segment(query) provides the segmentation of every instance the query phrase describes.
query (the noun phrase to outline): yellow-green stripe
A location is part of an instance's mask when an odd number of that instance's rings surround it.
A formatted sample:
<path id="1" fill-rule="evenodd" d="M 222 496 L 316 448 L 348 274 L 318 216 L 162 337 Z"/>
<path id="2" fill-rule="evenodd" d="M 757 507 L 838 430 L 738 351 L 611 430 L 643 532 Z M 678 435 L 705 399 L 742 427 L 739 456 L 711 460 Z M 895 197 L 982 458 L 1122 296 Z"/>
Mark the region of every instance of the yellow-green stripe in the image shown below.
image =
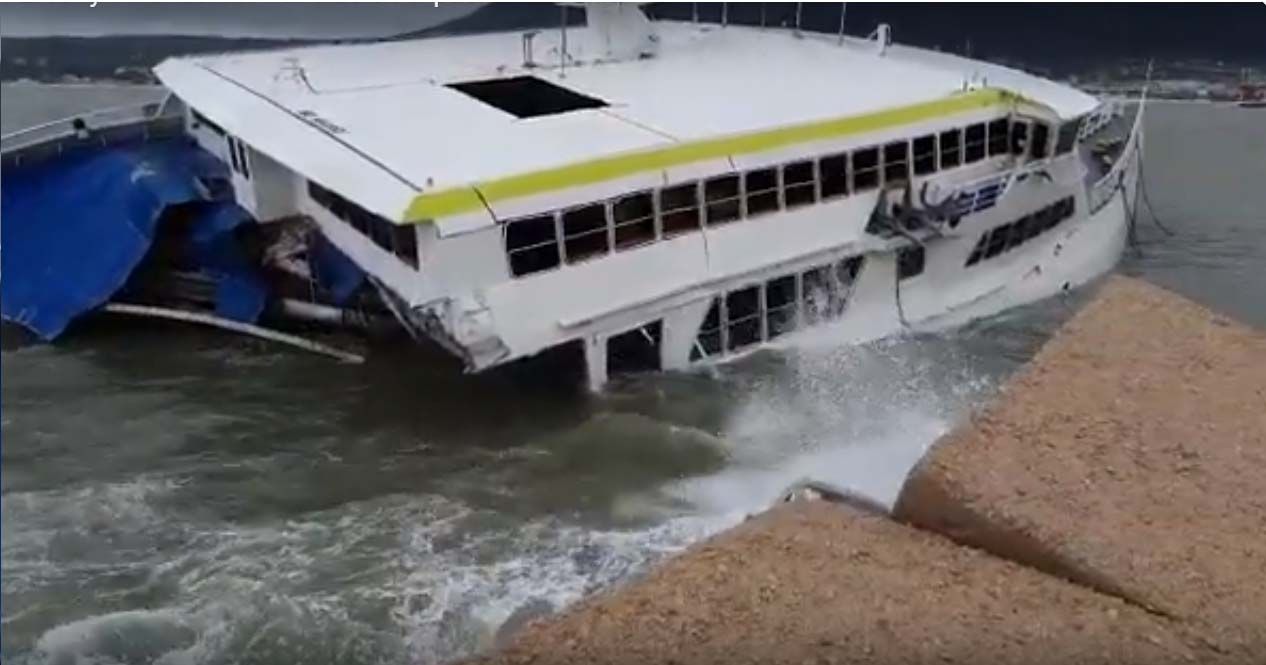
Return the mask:
<path id="1" fill-rule="evenodd" d="M 999 89 L 983 89 L 954 95 L 948 98 L 861 115 L 825 120 L 734 136 L 677 144 L 645 151 L 599 158 L 548 169 L 417 195 L 404 214 L 404 223 L 418 223 L 479 209 L 484 204 L 611 180 L 647 171 L 654 171 L 689 163 L 736 155 L 762 152 L 797 144 L 875 131 L 947 115 L 1019 101 L 1018 95 Z"/>

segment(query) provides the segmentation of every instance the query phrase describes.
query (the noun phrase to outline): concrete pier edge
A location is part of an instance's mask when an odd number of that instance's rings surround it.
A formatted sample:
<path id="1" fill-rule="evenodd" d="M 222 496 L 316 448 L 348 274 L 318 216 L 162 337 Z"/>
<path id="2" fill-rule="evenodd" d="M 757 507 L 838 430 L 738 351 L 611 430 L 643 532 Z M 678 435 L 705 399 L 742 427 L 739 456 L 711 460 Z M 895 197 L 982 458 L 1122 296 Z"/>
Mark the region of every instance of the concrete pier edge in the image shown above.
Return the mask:
<path id="1" fill-rule="evenodd" d="M 528 623 L 504 648 L 475 660 L 488 663 L 737 663 L 741 662 L 922 663 L 1266 663 L 1266 336 L 1155 286 L 1126 277 L 1113 277 L 983 409 L 935 444 L 911 472 L 889 518 L 844 502 L 800 501 L 782 504 L 665 561 L 634 583 L 589 597 L 561 613 Z"/>

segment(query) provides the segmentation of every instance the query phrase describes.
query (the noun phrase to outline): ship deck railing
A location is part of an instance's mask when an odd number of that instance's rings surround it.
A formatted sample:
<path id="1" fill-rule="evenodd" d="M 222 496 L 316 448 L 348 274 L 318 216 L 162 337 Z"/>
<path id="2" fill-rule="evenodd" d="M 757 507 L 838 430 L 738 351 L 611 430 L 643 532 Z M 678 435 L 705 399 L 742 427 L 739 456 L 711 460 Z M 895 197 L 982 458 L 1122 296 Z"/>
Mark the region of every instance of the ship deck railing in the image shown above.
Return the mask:
<path id="1" fill-rule="evenodd" d="M 182 130 L 183 119 L 179 103 L 171 95 L 161 100 L 137 104 L 121 105 L 84 112 L 17 130 L 0 136 L 0 157 L 7 168 L 47 157 L 59 155 L 70 149 L 92 146 L 103 147 L 132 142 L 143 142 L 178 135 Z"/>

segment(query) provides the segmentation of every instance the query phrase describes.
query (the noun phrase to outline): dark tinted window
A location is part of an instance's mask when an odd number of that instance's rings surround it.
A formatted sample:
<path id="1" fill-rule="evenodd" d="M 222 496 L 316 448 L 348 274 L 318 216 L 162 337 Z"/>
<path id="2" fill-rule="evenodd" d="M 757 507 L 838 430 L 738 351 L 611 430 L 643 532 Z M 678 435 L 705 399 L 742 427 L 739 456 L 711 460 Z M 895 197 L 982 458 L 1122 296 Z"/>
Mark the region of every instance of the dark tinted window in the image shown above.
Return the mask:
<path id="1" fill-rule="evenodd" d="M 940 168 L 945 169 L 959 166 L 962 162 L 962 134 L 961 130 L 955 129 L 940 133 Z"/>
<path id="2" fill-rule="evenodd" d="M 826 199 L 844 195 L 848 193 L 848 177 L 847 154 L 839 154 L 821 158 L 819 166 L 821 189 L 821 199 Z"/>
<path id="3" fill-rule="evenodd" d="M 812 161 L 803 161 L 788 164 L 783 167 L 783 182 L 785 206 L 789 208 L 812 204 L 816 199 L 814 165 Z"/>
<path id="4" fill-rule="evenodd" d="M 787 208 L 796 208 L 796 206 L 813 204 L 818 198 L 817 183 L 814 179 L 812 160 L 803 162 L 794 162 L 782 167 L 782 199 L 786 204 Z"/>
<path id="5" fill-rule="evenodd" d="M 1050 131 L 1047 124 L 1040 122 L 1034 122 L 1032 129 L 1032 135 L 1030 143 L 1030 155 L 1036 159 L 1041 159 L 1049 156 L 1049 137 Z"/>
<path id="6" fill-rule="evenodd" d="M 624 249 L 653 241 L 655 237 L 653 200 L 651 192 L 639 192 L 616 199 L 612 206 L 612 212 L 616 249 Z"/>
<path id="7" fill-rule="evenodd" d="M 778 194 L 777 171 L 773 168 L 747 172 L 745 176 L 747 215 L 752 216 L 779 210 Z"/>
<path id="8" fill-rule="evenodd" d="M 1055 151 L 1057 155 L 1065 154 L 1071 151 L 1075 144 L 1081 121 L 1081 117 L 1062 124 L 1059 129 Z"/>
<path id="9" fill-rule="evenodd" d="M 787 275 L 767 282 L 765 291 L 767 328 L 770 340 L 795 328 L 798 307 L 795 275 Z"/>
<path id="10" fill-rule="evenodd" d="M 909 180 L 909 144 L 905 141 L 886 144 L 883 149 L 884 167 L 884 178 L 886 183 L 899 183 Z"/>
<path id="11" fill-rule="evenodd" d="M 862 191 L 875 188 L 879 185 L 879 159 L 878 148 L 871 147 L 855 151 L 852 155 L 852 160 L 854 176 L 854 191 Z"/>
<path id="12" fill-rule="evenodd" d="M 697 188 L 695 182 L 662 189 L 660 195 L 660 205 L 663 236 L 668 237 L 699 230 L 699 210 L 697 196 Z"/>
<path id="13" fill-rule="evenodd" d="M 933 173 L 937 170 L 937 148 L 935 135 L 929 135 L 914 139 L 912 143 L 913 155 L 913 170 L 915 175 L 925 175 Z"/>
<path id="14" fill-rule="evenodd" d="M 727 331 L 727 350 L 734 350 L 755 344 L 760 342 L 762 321 L 760 306 L 759 286 L 753 286 L 748 288 L 728 293 L 726 297 Z"/>
<path id="15" fill-rule="evenodd" d="M 994 156 L 1006 154 L 1010 153 L 1010 130 L 1008 121 L 1005 119 L 999 119 L 989 123 L 988 128 L 988 152 L 989 156 Z"/>
<path id="16" fill-rule="evenodd" d="M 508 221 L 505 230 L 506 248 L 512 275 L 520 276 L 555 268 L 561 263 L 553 214 Z"/>
<path id="17" fill-rule="evenodd" d="M 605 204 L 595 204 L 564 211 L 562 217 L 565 256 L 568 263 L 574 263 L 609 253 L 609 243 Z"/>
<path id="18" fill-rule="evenodd" d="M 726 175 L 708 180 L 704 183 L 706 220 L 708 225 L 713 226 L 736 220 L 740 217 L 740 204 L 739 177 L 735 175 Z"/>
<path id="19" fill-rule="evenodd" d="M 1029 148 L 1029 124 L 1025 122 L 1016 122 L 1011 125 L 1011 153 L 1020 156 L 1028 154 Z"/>
<path id="20" fill-rule="evenodd" d="M 986 154 L 985 133 L 985 128 L 984 124 L 975 124 L 967 127 L 965 131 L 964 142 L 964 163 L 973 163 L 979 161 L 984 158 Z"/>

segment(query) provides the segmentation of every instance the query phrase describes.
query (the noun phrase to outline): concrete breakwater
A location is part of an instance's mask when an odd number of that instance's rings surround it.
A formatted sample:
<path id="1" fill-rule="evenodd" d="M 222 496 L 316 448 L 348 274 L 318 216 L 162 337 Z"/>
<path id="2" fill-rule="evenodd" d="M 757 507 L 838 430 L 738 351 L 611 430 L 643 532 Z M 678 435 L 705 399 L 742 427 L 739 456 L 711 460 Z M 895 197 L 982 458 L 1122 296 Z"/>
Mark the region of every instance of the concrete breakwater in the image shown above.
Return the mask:
<path id="1" fill-rule="evenodd" d="M 483 663 L 701 663 L 783 662 L 788 663 L 1263 663 L 1266 655 L 1266 336 L 1147 283 L 1120 277 L 1111 279 L 989 406 L 937 443 L 910 474 L 890 517 L 838 503 L 816 501 L 782 504 L 663 563 L 636 583 L 589 598 L 559 615 L 532 622 Z"/>

